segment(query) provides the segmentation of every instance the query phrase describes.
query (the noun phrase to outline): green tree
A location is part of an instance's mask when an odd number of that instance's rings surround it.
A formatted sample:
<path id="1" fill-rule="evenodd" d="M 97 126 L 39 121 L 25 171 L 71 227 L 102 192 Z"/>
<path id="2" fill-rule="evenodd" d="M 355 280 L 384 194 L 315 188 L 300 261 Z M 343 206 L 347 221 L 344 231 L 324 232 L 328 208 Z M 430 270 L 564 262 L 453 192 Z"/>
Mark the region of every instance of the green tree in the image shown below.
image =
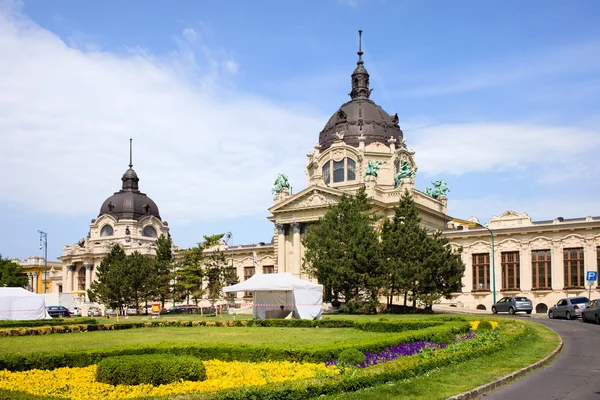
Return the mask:
<path id="1" fill-rule="evenodd" d="M 162 309 L 164 307 L 166 299 L 171 295 L 172 287 L 171 283 L 174 276 L 173 268 L 174 266 L 174 258 L 172 252 L 172 240 L 170 236 L 161 235 L 157 238 L 156 245 L 156 252 L 154 278 L 154 295 L 161 303 Z"/>
<path id="2" fill-rule="evenodd" d="M 3 259 L 0 253 L 0 287 L 20 287 L 25 288 L 28 283 L 28 279 L 26 274 L 23 268 L 18 264 L 12 261 L 7 259 Z"/>
<path id="3" fill-rule="evenodd" d="M 372 204 L 362 186 L 356 195 L 343 195 L 338 203 L 331 206 L 319 223 L 309 228 L 303 241 L 306 250 L 303 265 L 303 271 L 315 278 L 326 287 L 325 301 L 337 301 L 339 294 L 343 295 L 347 307 L 350 312 L 356 311 L 359 307 L 368 303 L 372 311 L 376 311 L 377 298 L 384 281 L 378 236 L 374 226 L 377 219 L 372 212 Z"/>
<path id="4" fill-rule="evenodd" d="M 147 303 L 156 292 L 155 280 L 156 266 L 156 261 L 154 257 L 142 255 L 137 250 L 125 258 L 125 266 L 126 276 L 122 284 L 127 290 L 127 294 L 125 298 L 127 305 L 135 307 L 138 313 L 142 302 Z"/>
<path id="5" fill-rule="evenodd" d="M 184 255 L 183 260 L 176 270 L 176 284 L 175 291 L 178 298 L 185 298 L 187 301 L 188 306 L 191 299 L 194 299 L 196 305 L 198 305 L 198 301 L 202 298 L 204 291 L 203 285 L 205 276 L 205 272 L 202 265 L 203 261 L 203 248 L 199 242 L 197 246 L 187 250 L 182 254 Z"/>
<path id="6" fill-rule="evenodd" d="M 394 294 L 404 293 L 404 306 L 406 310 L 408 293 L 412 293 L 413 307 L 416 306 L 416 295 L 419 284 L 419 275 L 427 250 L 427 243 L 429 239 L 426 229 L 421 226 L 421 220 L 412 195 L 405 190 L 391 220 L 384 221 L 382 228 L 382 257 L 388 277 L 388 305 L 391 306 Z"/>
<path id="7" fill-rule="evenodd" d="M 449 298 L 452 293 L 460 292 L 462 288 L 462 284 L 461 280 L 464 274 L 465 266 L 460 257 L 460 250 L 456 253 L 450 245 L 448 239 L 441 236 L 441 232 L 438 231 L 428 238 L 427 245 L 427 250 L 419 276 L 419 280 L 418 291 L 416 297 L 428 310 L 431 310 L 433 303 L 443 297 Z"/>
<path id="8" fill-rule="evenodd" d="M 220 298 L 227 276 L 225 272 L 226 264 L 226 260 L 225 255 L 222 249 L 222 242 L 223 234 L 216 234 L 218 235 L 204 236 L 204 241 L 201 246 L 206 250 L 203 254 L 203 264 L 207 281 L 206 291 L 207 289 L 208 298 L 214 301 Z"/>
<path id="9" fill-rule="evenodd" d="M 123 249 L 118 245 L 114 245 L 102 261 L 96 272 L 96 279 L 91 285 L 88 291 L 88 295 L 91 301 L 101 303 L 108 307 L 121 310 L 126 306 L 129 299 L 129 289 L 125 283 L 128 278 L 127 257 Z"/>

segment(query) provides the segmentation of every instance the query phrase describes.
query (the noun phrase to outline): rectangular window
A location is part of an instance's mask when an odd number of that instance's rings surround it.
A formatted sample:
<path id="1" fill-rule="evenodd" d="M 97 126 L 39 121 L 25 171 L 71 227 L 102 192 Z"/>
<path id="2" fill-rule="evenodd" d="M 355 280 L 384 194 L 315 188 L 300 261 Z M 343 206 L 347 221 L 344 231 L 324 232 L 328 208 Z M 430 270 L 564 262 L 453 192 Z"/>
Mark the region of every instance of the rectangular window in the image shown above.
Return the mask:
<path id="1" fill-rule="evenodd" d="M 473 254 L 472 257 L 473 279 L 473 291 L 490 291 L 490 261 L 488 253 L 483 253 L 481 254 Z"/>
<path id="2" fill-rule="evenodd" d="M 552 287 L 551 274 L 551 250 L 546 249 L 544 250 L 534 250 L 531 252 L 532 270 L 532 289 L 549 289 Z"/>
<path id="3" fill-rule="evenodd" d="M 322 170 L 322 174 L 325 185 L 330 183 L 330 162 L 328 161 L 327 163 L 323 165 Z"/>
<path id="4" fill-rule="evenodd" d="M 356 163 L 353 159 L 349 158 L 347 158 L 347 179 L 348 181 L 352 181 L 356 179 L 356 172 L 355 174 L 356 168 Z"/>
<path id="5" fill-rule="evenodd" d="M 263 273 L 266 274 L 273 274 L 274 272 L 274 266 L 263 266 Z"/>
<path id="6" fill-rule="evenodd" d="M 502 290 L 518 290 L 520 287 L 520 267 L 519 252 L 502 252 L 501 255 L 502 281 Z"/>
<path id="7" fill-rule="evenodd" d="M 344 181 L 344 160 L 340 160 L 342 161 L 334 161 L 333 164 L 334 171 L 333 172 L 333 182 L 335 183 Z"/>
<path id="8" fill-rule="evenodd" d="M 571 288 L 580 288 L 584 287 L 584 280 L 585 276 L 584 265 L 584 255 L 583 248 L 572 248 L 568 249 L 563 249 L 564 273 L 564 286 Z"/>
<path id="9" fill-rule="evenodd" d="M 225 269 L 225 273 L 224 276 L 226 280 L 226 281 L 229 285 L 232 281 L 239 282 L 239 278 L 238 278 L 236 269 L 232 267 L 228 267 Z"/>
<path id="10" fill-rule="evenodd" d="M 247 280 L 251 278 L 255 273 L 255 267 L 244 267 L 244 280 Z M 245 292 L 244 295 L 246 297 L 250 297 L 254 294 L 251 292 Z"/>

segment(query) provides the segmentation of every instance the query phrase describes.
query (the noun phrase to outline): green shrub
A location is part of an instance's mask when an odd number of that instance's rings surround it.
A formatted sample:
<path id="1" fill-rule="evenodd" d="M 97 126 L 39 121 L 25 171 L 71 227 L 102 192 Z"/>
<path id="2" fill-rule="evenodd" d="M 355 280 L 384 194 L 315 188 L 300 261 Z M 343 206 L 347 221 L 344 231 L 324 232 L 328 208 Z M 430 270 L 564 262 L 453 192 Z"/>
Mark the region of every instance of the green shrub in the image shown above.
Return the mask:
<path id="1" fill-rule="evenodd" d="M 206 373 L 205 368 L 201 360 L 188 356 L 179 356 L 164 354 L 156 354 L 152 355 L 136 355 L 130 356 L 110 357 L 103 360 L 98 364 L 96 375 L 96 381 L 116 385 L 120 384 L 127 385 L 150 384 L 155 385 L 166 384 L 180 380 L 195 381 L 201 381 L 206 379 Z"/>
<path id="2" fill-rule="evenodd" d="M 482 320 L 477 327 L 477 329 L 478 331 L 483 330 L 493 330 L 493 327 L 490 321 L 484 320 Z"/>
<path id="3" fill-rule="evenodd" d="M 352 366 L 366 362 L 365 361 L 365 355 L 361 352 L 353 348 L 349 348 L 341 352 L 338 358 L 338 364 L 343 365 L 350 365 Z"/>

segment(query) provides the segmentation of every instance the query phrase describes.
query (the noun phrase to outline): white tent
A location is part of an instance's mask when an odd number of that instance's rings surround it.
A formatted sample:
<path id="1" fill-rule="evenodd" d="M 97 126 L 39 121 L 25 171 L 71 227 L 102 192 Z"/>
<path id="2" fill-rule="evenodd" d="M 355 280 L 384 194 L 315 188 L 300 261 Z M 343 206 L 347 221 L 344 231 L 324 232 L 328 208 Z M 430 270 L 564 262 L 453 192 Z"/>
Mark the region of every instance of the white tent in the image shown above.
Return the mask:
<path id="1" fill-rule="evenodd" d="M 22 288 L 16 287 L 0 287 L 0 320 L 27 320 L 50 319 L 51 317 L 47 312 L 45 306 L 45 299 L 44 295 L 32 293 Z"/>
<path id="2" fill-rule="evenodd" d="M 277 274 L 257 274 L 243 282 L 223 289 L 225 293 L 231 292 L 246 291 L 254 292 L 254 300 L 253 317 L 260 319 L 273 318 L 277 317 L 281 318 L 291 313 L 292 317 L 303 319 L 321 319 L 323 286 L 307 281 L 302 280 L 289 273 L 279 273 Z"/>

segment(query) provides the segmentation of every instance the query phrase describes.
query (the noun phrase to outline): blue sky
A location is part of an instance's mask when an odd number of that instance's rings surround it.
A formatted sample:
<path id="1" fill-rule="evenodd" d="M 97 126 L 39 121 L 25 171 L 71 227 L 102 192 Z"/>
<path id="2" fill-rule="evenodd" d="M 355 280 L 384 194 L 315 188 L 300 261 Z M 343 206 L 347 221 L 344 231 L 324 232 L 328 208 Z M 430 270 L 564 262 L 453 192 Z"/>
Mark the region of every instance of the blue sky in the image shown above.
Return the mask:
<path id="1" fill-rule="evenodd" d="M 423 189 L 434 179 L 445 178 L 450 186 L 449 214 L 463 219 L 474 215 L 484 222 L 508 209 L 528 213 L 534 220 L 600 215 L 597 206 L 600 139 L 600 3 L 596 1 L 379 1 L 375 0 L 255 1 L 152 1 L 0 1 L 0 254 L 7 258 L 40 255 L 37 229 L 48 232 L 48 257 L 53 260 L 62 254 L 62 247 L 84 238 L 104 199 L 120 188 L 120 178 L 128 165 L 128 137 L 134 138 L 134 168 L 140 178 L 140 186 L 158 205 L 177 245 L 188 247 L 203 239 L 201 235 L 232 231 L 235 245 L 270 241 L 273 232 L 267 210 L 272 204 L 270 189 L 278 172 L 287 173 L 295 193 L 306 186 L 305 161 L 326 121 L 348 97 L 350 77 L 356 62 L 357 30 L 362 28 L 365 65 L 371 75 L 372 99 L 391 114 L 398 113 L 408 146 L 415 149 L 418 167 L 417 188 Z"/>

